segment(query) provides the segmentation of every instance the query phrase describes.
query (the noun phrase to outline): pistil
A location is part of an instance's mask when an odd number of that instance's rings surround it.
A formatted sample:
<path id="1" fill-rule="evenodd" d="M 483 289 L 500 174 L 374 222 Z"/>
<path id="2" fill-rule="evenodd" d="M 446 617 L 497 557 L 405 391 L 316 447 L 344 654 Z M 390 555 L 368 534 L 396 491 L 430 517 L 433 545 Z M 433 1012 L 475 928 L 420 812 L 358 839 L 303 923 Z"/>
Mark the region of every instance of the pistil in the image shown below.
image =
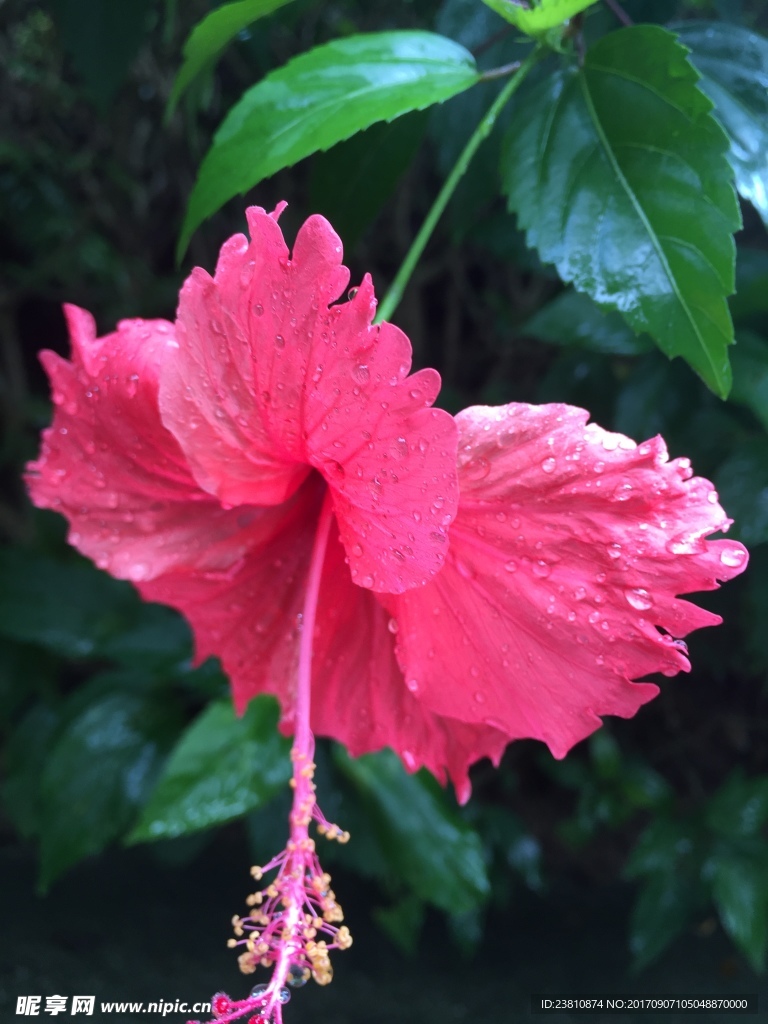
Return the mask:
<path id="1" fill-rule="evenodd" d="M 218 1022 L 233 1021 L 250 1015 L 247 1024 L 282 1024 L 282 1007 L 290 998 L 290 989 L 303 985 L 311 977 L 320 984 L 327 984 L 333 976 L 329 956 L 331 950 L 348 948 L 353 940 L 346 926 L 340 925 L 344 915 L 330 887 L 330 877 L 322 868 L 309 832 L 310 821 L 315 820 L 319 834 L 344 843 L 350 835 L 327 821 L 317 805 L 314 780 L 314 739 L 310 727 L 312 650 L 319 591 L 329 536 L 334 517 L 329 492 L 325 493 L 312 550 L 302 615 L 294 717 L 294 736 L 291 754 L 293 770 L 290 782 L 293 792 L 289 838 L 286 848 L 266 865 L 250 869 L 256 881 L 275 870 L 275 878 L 262 889 L 248 896 L 249 914 L 232 918 L 236 938 L 228 940 L 231 948 L 244 947 L 238 959 L 241 971 L 249 975 L 259 966 L 273 969 L 269 983 L 255 986 L 246 1000 L 234 1001 L 221 992 L 212 998 L 212 1012 Z"/>

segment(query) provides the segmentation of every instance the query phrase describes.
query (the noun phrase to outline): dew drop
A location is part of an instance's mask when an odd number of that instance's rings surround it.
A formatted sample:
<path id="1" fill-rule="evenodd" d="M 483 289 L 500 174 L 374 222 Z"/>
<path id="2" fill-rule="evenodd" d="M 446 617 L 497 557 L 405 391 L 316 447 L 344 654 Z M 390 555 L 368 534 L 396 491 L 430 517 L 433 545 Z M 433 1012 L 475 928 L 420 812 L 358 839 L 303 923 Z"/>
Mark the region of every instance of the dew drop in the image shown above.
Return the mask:
<path id="1" fill-rule="evenodd" d="M 542 471 L 548 474 L 553 473 L 556 468 L 556 461 L 553 457 L 549 457 L 541 463 L 541 467 Z"/>
<path id="2" fill-rule="evenodd" d="M 474 694 L 474 701 L 478 704 L 483 705 L 486 701 L 486 696 L 482 691 L 478 690 Z"/>
<path id="3" fill-rule="evenodd" d="M 310 974 L 308 969 L 300 966 L 299 964 L 292 964 L 289 970 L 287 980 L 289 986 L 296 988 L 301 987 L 309 981 Z"/>
<path id="4" fill-rule="evenodd" d="M 618 559 L 621 555 L 622 550 L 621 545 L 617 543 L 614 543 L 608 546 L 608 554 L 610 558 L 614 559 Z"/>
<path id="5" fill-rule="evenodd" d="M 723 565 L 734 568 L 740 566 L 744 559 L 744 551 L 740 549 L 731 549 L 727 548 L 722 550 L 720 556 L 720 560 Z"/>
<path id="6" fill-rule="evenodd" d="M 471 480 L 478 481 L 487 477 L 490 471 L 490 463 L 487 458 L 480 456 L 466 464 L 464 471 Z"/>
<path id="7" fill-rule="evenodd" d="M 413 694 L 418 693 L 419 689 L 419 685 L 418 681 L 414 678 L 407 679 L 406 685 L 409 691 Z"/>
<path id="8" fill-rule="evenodd" d="M 572 610 L 568 612 L 567 618 L 569 622 L 574 622 L 576 619 L 576 613 Z"/>
<path id="9" fill-rule="evenodd" d="M 649 610 L 652 607 L 653 601 L 649 594 L 645 589 L 639 588 L 625 590 L 625 597 L 630 606 L 639 611 Z"/>
<path id="10" fill-rule="evenodd" d="M 538 560 L 532 564 L 532 571 L 535 576 L 542 579 L 548 578 L 551 573 L 551 566 L 543 560 Z"/>
<path id="11" fill-rule="evenodd" d="M 250 992 L 250 998 L 258 998 L 266 993 L 268 988 L 268 984 L 263 983 L 255 985 Z"/>
<path id="12" fill-rule="evenodd" d="M 365 364 L 358 364 L 351 373 L 353 377 L 359 384 L 364 384 L 368 382 L 370 378 L 370 372 L 368 366 Z"/>
<path id="13" fill-rule="evenodd" d="M 584 600 L 587 594 L 586 587 L 580 586 L 575 589 L 573 594 L 574 598 L 578 601 Z"/>
<path id="14" fill-rule="evenodd" d="M 588 621 L 592 624 L 596 624 L 600 619 L 600 613 L 597 611 L 591 611 L 588 616 Z"/>
<path id="15" fill-rule="evenodd" d="M 371 588 L 374 583 L 374 577 L 370 574 L 366 574 L 360 581 L 360 585 L 366 588 Z"/>
<path id="16" fill-rule="evenodd" d="M 253 308 L 255 315 L 259 317 L 263 316 L 264 311 L 263 307 L 261 303 L 256 303 Z"/>
<path id="17" fill-rule="evenodd" d="M 356 557 L 360 557 L 363 553 L 363 547 L 359 544 L 355 544 L 353 547 L 352 552 Z"/>
<path id="18" fill-rule="evenodd" d="M 512 573 L 516 572 L 517 568 L 517 564 L 514 560 L 510 560 L 506 562 L 504 567 L 506 571 Z"/>
<path id="19" fill-rule="evenodd" d="M 390 618 L 388 622 L 388 630 L 392 635 L 397 634 L 399 627 L 396 618 Z"/>
<path id="20" fill-rule="evenodd" d="M 285 346 L 285 340 L 282 335 L 278 334 L 275 338 L 275 344 L 278 349 L 283 349 Z"/>
<path id="21" fill-rule="evenodd" d="M 619 445 L 621 439 L 617 435 L 605 433 L 601 439 L 602 447 L 607 451 L 614 451 Z"/>

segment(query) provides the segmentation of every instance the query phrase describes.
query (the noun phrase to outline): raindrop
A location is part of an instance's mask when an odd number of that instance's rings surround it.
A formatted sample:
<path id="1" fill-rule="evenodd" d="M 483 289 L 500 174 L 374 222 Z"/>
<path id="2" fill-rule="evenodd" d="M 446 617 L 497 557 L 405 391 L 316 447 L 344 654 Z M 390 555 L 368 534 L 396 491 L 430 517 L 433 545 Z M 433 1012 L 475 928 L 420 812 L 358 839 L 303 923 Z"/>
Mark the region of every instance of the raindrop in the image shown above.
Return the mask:
<path id="1" fill-rule="evenodd" d="M 587 594 L 586 587 L 580 586 L 575 589 L 573 594 L 574 598 L 578 601 L 584 600 Z"/>
<path id="2" fill-rule="evenodd" d="M 507 572 L 514 573 L 517 569 L 517 564 L 514 560 L 510 560 L 506 562 L 504 567 Z"/>
<path id="3" fill-rule="evenodd" d="M 588 621 L 592 624 L 596 624 L 600 619 L 600 613 L 597 611 L 591 611 L 588 616 Z"/>
<path id="4" fill-rule="evenodd" d="M 484 704 L 486 700 L 486 696 L 483 692 L 479 690 L 474 692 L 474 699 L 477 704 Z"/>
<path id="5" fill-rule="evenodd" d="M 312 382 L 317 384 L 320 380 L 322 375 L 323 369 L 323 365 L 317 365 L 314 373 L 312 377 Z"/>
<path id="6" fill-rule="evenodd" d="M 292 964 L 289 970 L 287 979 L 289 986 L 296 988 L 301 987 L 309 981 L 310 973 L 308 968 L 302 967 L 298 964 Z"/>
<path id="7" fill-rule="evenodd" d="M 541 467 L 542 471 L 548 474 L 553 473 L 556 468 L 556 461 L 553 457 L 549 457 L 541 463 Z"/>
<path id="8" fill-rule="evenodd" d="M 356 366 L 352 373 L 353 377 L 358 383 L 363 384 L 368 382 L 370 378 L 370 372 L 368 366 L 364 364 L 361 364 Z"/>
<path id="9" fill-rule="evenodd" d="M 620 483 L 614 490 L 613 495 L 617 501 L 627 501 L 631 496 L 632 486 L 629 482 Z"/>
<path id="10" fill-rule="evenodd" d="M 355 544 L 353 547 L 352 552 L 356 557 L 360 557 L 363 553 L 363 547 L 359 544 Z"/>
<path id="11" fill-rule="evenodd" d="M 393 457 L 398 460 L 404 458 L 408 453 L 408 445 L 406 439 L 401 436 L 395 439 L 390 446 L 390 450 Z"/>
<path id="12" fill-rule="evenodd" d="M 465 471 L 468 477 L 472 480 L 478 481 L 487 477 L 490 471 L 490 463 L 488 459 L 481 456 L 468 463 L 465 467 Z"/>
<path id="13" fill-rule="evenodd" d="M 551 571 L 551 566 L 543 560 L 539 560 L 533 563 L 532 570 L 533 574 L 539 578 L 544 579 L 550 575 Z"/>
<path id="14" fill-rule="evenodd" d="M 265 995 L 268 989 L 268 985 L 264 983 L 255 985 L 250 992 L 250 998 L 257 999 L 261 996 Z"/>
<path id="15" fill-rule="evenodd" d="M 286 988 L 282 987 L 278 994 L 278 1000 L 281 1004 L 285 1004 L 290 1001 L 291 997 L 290 991 Z"/>
<path id="16" fill-rule="evenodd" d="M 596 581 L 601 584 L 605 582 L 606 578 L 606 572 L 598 572 L 595 577 Z"/>
<path id="17" fill-rule="evenodd" d="M 721 563 L 726 566 L 735 568 L 741 565 L 744 559 L 744 552 L 742 549 L 725 549 L 721 551 L 720 558 Z"/>
<path id="18" fill-rule="evenodd" d="M 645 589 L 640 588 L 636 588 L 625 591 L 625 597 L 630 606 L 639 611 L 649 610 L 652 607 L 653 601 L 649 594 Z"/>
<path id="19" fill-rule="evenodd" d="M 392 634 L 397 634 L 399 627 L 396 618 L 390 618 L 388 622 L 388 631 Z"/>
<path id="20" fill-rule="evenodd" d="M 256 316 L 260 317 L 263 315 L 264 311 L 263 307 L 261 303 L 256 303 L 253 308 L 253 310 Z"/>
<path id="21" fill-rule="evenodd" d="M 282 335 L 278 334 L 275 338 L 275 344 L 278 349 L 283 349 L 285 345 L 285 340 Z"/>
<path id="22" fill-rule="evenodd" d="M 410 678 L 412 679 L 407 680 L 406 685 L 409 691 L 414 695 L 418 693 L 419 687 L 419 682 L 414 678 Z"/>
<path id="23" fill-rule="evenodd" d="M 371 588 L 374 583 L 374 578 L 372 574 L 368 574 L 359 581 L 361 585 L 366 588 Z"/>
<path id="24" fill-rule="evenodd" d="M 413 518 L 418 524 L 421 520 L 421 515 L 418 511 L 414 511 L 413 514 Z"/>
<path id="25" fill-rule="evenodd" d="M 621 439 L 616 435 L 605 433 L 601 439 L 602 447 L 607 451 L 614 451 L 619 445 Z"/>
<path id="26" fill-rule="evenodd" d="M 576 617 L 576 613 L 572 610 L 570 612 L 569 610 L 567 617 L 569 622 L 571 622 L 575 621 Z"/>
<path id="27" fill-rule="evenodd" d="M 610 558 L 614 559 L 618 559 L 621 555 L 621 545 L 617 543 L 614 543 L 608 546 L 608 554 Z"/>

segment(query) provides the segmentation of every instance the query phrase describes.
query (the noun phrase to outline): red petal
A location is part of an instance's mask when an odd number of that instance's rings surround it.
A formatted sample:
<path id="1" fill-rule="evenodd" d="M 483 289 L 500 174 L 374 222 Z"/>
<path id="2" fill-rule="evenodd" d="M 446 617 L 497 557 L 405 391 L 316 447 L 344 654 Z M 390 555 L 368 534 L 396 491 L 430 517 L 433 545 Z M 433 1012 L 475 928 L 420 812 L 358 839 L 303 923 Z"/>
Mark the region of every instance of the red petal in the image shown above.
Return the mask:
<path id="1" fill-rule="evenodd" d="M 443 783 L 448 774 L 462 803 L 470 797 L 468 767 L 484 755 L 498 763 L 508 738 L 491 728 L 469 724 L 435 714 L 410 694 L 395 656 L 395 622 L 374 596 L 351 584 L 341 544 L 334 538 L 329 545 L 320 590 L 313 662 L 313 700 L 312 723 L 315 733 L 339 740 L 353 757 L 388 746 L 397 752 L 410 772 L 426 766 Z"/>
<path id="2" fill-rule="evenodd" d="M 684 645 L 672 639 L 720 618 L 676 597 L 681 593 L 712 589 L 746 568 L 746 550 L 738 543 L 703 539 L 729 525 L 710 482 L 691 476 L 688 460 L 669 461 L 660 437 L 640 445 L 587 423 L 588 413 L 563 405 L 536 407 L 515 404 L 497 409 L 475 407 L 459 414 L 460 510 L 451 532 L 451 550 L 444 570 L 429 586 L 388 601 L 399 626 L 400 662 L 420 700 L 437 713 L 498 728 L 511 739 L 529 737 L 544 740 L 557 758 L 600 725 L 599 714 L 631 715 L 658 692 L 656 686 L 629 681 L 657 670 L 669 675 L 689 668 Z"/>
<path id="3" fill-rule="evenodd" d="M 445 529 L 456 512 L 455 425 L 447 413 L 430 408 L 440 386 L 437 373 L 428 369 L 408 378 L 412 352 L 407 338 L 393 325 L 370 326 L 376 304 L 368 277 L 348 303 L 329 306 L 348 282 L 340 241 L 323 217 L 311 217 L 298 232 L 292 261 L 275 219 L 254 207 L 247 212 L 253 241 L 235 235 L 223 248 L 214 279 L 197 269 L 186 282 L 180 299 L 178 327 L 180 350 L 164 367 L 160 394 L 163 420 L 178 439 L 201 486 L 228 504 L 275 504 L 294 492 L 312 466 L 318 469 L 330 485 L 352 576 L 360 584 L 378 591 L 400 592 L 430 578 L 442 565 L 446 543 Z"/>
<path id="4" fill-rule="evenodd" d="M 27 483 L 34 503 L 66 514 L 71 524 L 69 541 L 114 576 L 140 581 L 180 568 L 220 572 L 235 563 L 251 543 L 248 535 L 254 512 L 242 509 L 227 511 L 197 487 L 177 443 L 161 423 L 157 403 L 157 380 L 159 366 L 174 344 L 174 326 L 164 321 L 123 321 L 114 333 L 97 339 L 92 316 L 77 307 L 66 306 L 72 340 L 72 363 L 49 351 L 41 355 L 51 380 L 55 407 L 53 425 L 44 432 L 40 458 L 28 467 Z"/>

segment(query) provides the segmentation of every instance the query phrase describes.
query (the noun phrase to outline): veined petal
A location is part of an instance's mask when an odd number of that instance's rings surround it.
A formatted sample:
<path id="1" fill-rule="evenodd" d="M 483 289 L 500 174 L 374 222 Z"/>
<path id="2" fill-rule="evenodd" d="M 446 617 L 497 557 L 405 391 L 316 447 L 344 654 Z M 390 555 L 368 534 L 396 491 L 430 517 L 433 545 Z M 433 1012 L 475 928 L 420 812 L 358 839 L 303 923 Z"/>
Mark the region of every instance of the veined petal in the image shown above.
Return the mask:
<path id="1" fill-rule="evenodd" d="M 344 745 L 353 757 L 388 746 L 396 751 L 410 772 L 426 766 L 443 784 L 449 776 L 462 804 L 470 797 L 469 765 L 487 755 L 497 766 L 507 743 L 507 737 L 493 728 L 463 722 L 434 713 L 411 694 L 395 657 L 397 625 L 373 594 L 352 585 L 339 539 L 330 539 L 321 585 L 314 648 L 312 725 L 316 734 L 333 737 Z"/>
<path id="2" fill-rule="evenodd" d="M 196 485 L 174 436 L 161 424 L 157 400 L 158 367 L 175 346 L 174 326 L 166 321 L 124 320 L 113 333 L 98 339 L 91 314 L 72 305 L 65 308 L 72 339 L 72 363 L 47 350 L 41 357 L 52 384 L 55 413 L 52 425 L 44 432 L 40 457 L 28 466 L 27 481 L 34 504 L 64 513 L 70 521 L 69 542 L 113 575 L 139 582 L 179 569 L 194 571 L 228 571 L 251 545 L 256 511 L 244 508 L 227 511 Z"/>
<path id="3" fill-rule="evenodd" d="M 458 414 L 460 509 L 452 529 L 450 554 L 442 573 L 426 587 L 387 601 L 398 625 L 400 663 L 418 698 L 436 713 L 494 727 L 512 739 L 528 737 L 544 740 L 557 758 L 600 725 L 600 714 L 632 715 L 658 692 L 655 685 L 630 682 L 653 671 L 671 675 L 689 668 L 684 644 L 675 639 L 720 619 L 676 595 L 713 588 L 745 569 L 748 555 L 740 543 L 704 538 L 730 524 L 709 481 L 692 477 L 688 460 L 670 460 L 660 437 L 640 444 L 587 423 L 588 413 L 565 405 L 533 406 L 514 404 L 499 408 L 475 407 Z"/>
<path id="4" fill-rule="evenodd" d="M 439 375 L 429 369 L 410 376 L 411 350 L 407 337 L 390 324 L 371 326 L 376 303 L 368 276 L 347 303 L 331 305 L 349 281 L 339 238 L 322 216 L 311 217 L 299 231 L 291 259 L 275 218 L 256 207 L 247 211 L 252 241 L 237 235 L 224 245 L 214 279 L 198 269 L 190 276 L 181 294 L 178 316 L 179 352 L 163 368 L 160 396 L 163 421 L 177 438 L 200 485 L 226 504 L 274 504 L 285 500 L 315 467 L 329 483 L 352 578 L 363 587 L 397 593 L 425 582 L 440 569 L 446 547 L 446 528 L 457 511 L 456 428 L 450 415 L 430 407 L 439 389 Z"/>

